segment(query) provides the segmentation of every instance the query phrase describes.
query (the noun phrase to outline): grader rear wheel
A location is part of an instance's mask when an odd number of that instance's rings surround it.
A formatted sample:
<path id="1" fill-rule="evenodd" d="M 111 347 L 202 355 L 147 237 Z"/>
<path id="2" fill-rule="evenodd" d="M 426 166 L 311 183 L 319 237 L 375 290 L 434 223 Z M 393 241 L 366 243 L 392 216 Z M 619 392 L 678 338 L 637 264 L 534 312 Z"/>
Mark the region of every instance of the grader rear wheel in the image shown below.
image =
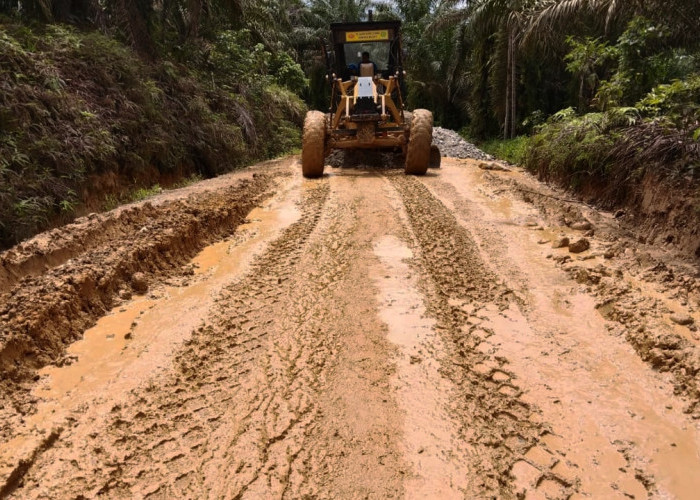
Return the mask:
<path id="1" fill-rule="evenodd" d="M 304 177 L 309 178 L 317 178 L 323 175 L 325 155 L 326 123 L 326 115 L 318 111 L 309 111 L 306 116 L 304 124 L 302 142 L 302 172 Z"/>
<path id="2" fill-rule="evenodd" d="M 413 112 L 411 121 L 409 138 L 406 157 L 405 170 L 405 174 L 418 175 L 424 175 L 427 171 L 430 162 L 432 135 L 433 117 L 430 111 L 423 109 L 418 109 Z"/>

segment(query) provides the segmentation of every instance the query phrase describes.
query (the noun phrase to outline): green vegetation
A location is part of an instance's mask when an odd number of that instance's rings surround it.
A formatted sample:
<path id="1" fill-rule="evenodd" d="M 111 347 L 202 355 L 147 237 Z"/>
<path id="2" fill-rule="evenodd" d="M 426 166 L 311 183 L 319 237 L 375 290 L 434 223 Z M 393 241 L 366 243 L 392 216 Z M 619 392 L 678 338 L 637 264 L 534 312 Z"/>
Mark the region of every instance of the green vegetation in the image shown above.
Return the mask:
<path id="1" fill-rule="evenodd" d="M 274 55 L 252 41 L 247 31 L 222 32 L 207 50 L 209 58 L 197 66 L 164 59 L 147 61 L 114 39 L 93 31 L 84 32 L 65 25 L 26 25 L 5 18 L 0 25 L 0 246 L 6 246 L 54 224 L 70 220 L 77 213 L 111 207 L 117 202 L 138 199 L 139 188 L 149 192 L 149 186 L 160 183 L 170 185 L 189 175 L 210 177 L 262 158 L 271 158 L 298 146 L 305 105 L 296 95 L 305 83 L 303 72 L 286 57 Z M 279 76 L 283 74 L 293 88 L 280 85 Z M 256 63 L 254 74 L 247 70 Z"/>
<path id="2" fill-rule="evenodd" d="M 700 3 L 694 0 L 632 0 L 625 2 L 613 0 L 477 0 L 466 2 L 419 0 L 397 0 L 383 4 L 375 17 L 401 18 L 404 22 L 404 45 L 409 56 L 410 102 L 432 108 L 439 123 L 456 129 L 467 128 L 469 137 L 486 139 L 498 136 L 509 138 L 527 133 L 559 110 L 573 107 L 580 113 L 617 106 L 633 106 L 655 86 L 685 79 L 700 72 L 700 39 L 695 35 L 700 14 Z"/>
<path id="3" fill-rule="evenodd" d="M 135 191 L 132 196 L 132 201 L 140 201 L 160 193 L 164 190 L 157 184 L 156 184 L 148 188 L 140 188 Z"/>
<path id="4" fill-rule="evenodd" d="M 530 143 L 530 138 L 527 136 L 519 136 L 512 139 L 492 139 L 479 143 L 478 146 L 484 151 L 498 159 L 504 160 L 512 164 L 520 164 L 524 163 Z"/>
<path id="5" fill-rule="evenodd" d="M 0 247 L 80 213 L 131 198 L 135 190 L 157 184 L 169 186 L 190 175 L 212 176 L 260 158 L 266 158 L 299 148 L 300 128 L 306 108 L 327 109 L 328 93 L 321 44 L 331 22 L 364 20 L 372 8 L 375 20 L 402 19 L 409 107 L 429 107 L 440 125 L 462 131 L 498 157 L 526 165 L 544 177 L 580 189 L 595 184 L 609 203 L 627 196 L 635 183 L 650 171 L 669 179 L 698 179 L 700 150 L 700 37 L 696 36 L 700 5 L 697 0 L 472 0 L 463 3 L 450 0 L 280 0 L 220 2 L 216 0 L 105 0 L 0 0 L 0 53 Z"/>
<path id="6" fill-rule="evenodd" d="M 658 180 L 696 182 L 700 174 L 700 53 L 687 50 L 687 45 L 675 46 L 672 42 L 672 31 L 641 17 L 634 17 L 614 44 L 588 38 L 582 42 L 569 38 L 568 70 L 580 79 L 578 101 L 579 109 L 588 112 L 578 113 L 571 107 L 551 115 L 546 123 L 537 127 L 524 163 L 543 177 L 555 180 L 574 189 L 595 188 L 597 201 L 611 205 L 625 201 L 633 195 L 634 187 L 649 173 L 654 174 Z"/>
<path id="7" fill-rule="evenodd" d="M 545 178 L 585 192 L 610 205 L 623 202 L 633 194 L 636 186 L 648 173 L 670 182 L 681 180 L 685 184 L 697 182 L 700 169 L 700 41 L 693 26 L 700 17 L 700 3 L 681 0 L 616 2 L 612 0 L 531 0 L 520 1 L 478 0 L 457 6 L 453 3 L 438 1 L 428 15 L 421 37 L 432 41 L 430 66 L 438 80 L 423 86 L 443 85 L 439 94 L 448 101 L 430 103 L 437 107 L 439 120 L 462 127 L 463 135 L 474 138 L 484 150 L 500 158 L 526 166 Z M 445 29 L 450 30 L 453 36 L 440 45 Z M 429 71 L 418 71 L 425 79 L 430 80 Z"/>

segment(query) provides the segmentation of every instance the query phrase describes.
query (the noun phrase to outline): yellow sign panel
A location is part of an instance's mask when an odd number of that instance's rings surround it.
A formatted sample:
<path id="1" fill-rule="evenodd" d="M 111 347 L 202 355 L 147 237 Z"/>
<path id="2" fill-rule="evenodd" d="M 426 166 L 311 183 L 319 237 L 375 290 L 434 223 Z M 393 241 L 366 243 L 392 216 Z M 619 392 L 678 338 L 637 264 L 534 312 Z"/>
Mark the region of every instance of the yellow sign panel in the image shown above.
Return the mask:
<path id="1" fill-rule="evenodd" d="M 376 30 L 374 31 L 368 31 L 346 32 L 346 42 L 355 42 L 378 41 L 389 40 L 389 30 Z"/>

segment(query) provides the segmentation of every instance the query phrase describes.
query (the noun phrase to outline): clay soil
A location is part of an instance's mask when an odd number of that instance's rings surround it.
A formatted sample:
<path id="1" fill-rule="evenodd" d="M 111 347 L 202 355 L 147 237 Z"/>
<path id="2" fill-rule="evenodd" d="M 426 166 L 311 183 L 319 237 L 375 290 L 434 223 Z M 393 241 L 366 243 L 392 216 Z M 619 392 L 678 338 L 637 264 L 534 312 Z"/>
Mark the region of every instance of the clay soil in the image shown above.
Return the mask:
<path id="1" fill-rule="evenodd" d="M 416 178 L 390 168 L 330 168 L 321 180 L 303 180 L 298 158 L 286 158 L 175 191 L 40 235 L 0 256 L 0 498 L 618 498 L 696 498 L 700 487 L 700 277 L 697 264 L 665 245 L 654 245 L 618 217 L 571 200 L 517 169 L 445 157 L 442 168 Z"/>

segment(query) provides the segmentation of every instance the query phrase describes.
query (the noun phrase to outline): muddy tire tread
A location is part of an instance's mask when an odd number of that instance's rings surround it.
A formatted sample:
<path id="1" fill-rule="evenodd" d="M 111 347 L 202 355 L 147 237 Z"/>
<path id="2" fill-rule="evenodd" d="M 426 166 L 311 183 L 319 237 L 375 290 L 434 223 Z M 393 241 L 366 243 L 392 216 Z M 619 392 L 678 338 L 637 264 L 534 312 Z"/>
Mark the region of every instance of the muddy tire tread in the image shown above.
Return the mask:
<path id="1" fill-rule="evenodd" d="M 317 111 L 309 111 L 305 118 L 302 141 L 302 172 L 304 177 L 309 178 L 317 178 L 323 176 L 325 155 L 326 117 L 324 113 Z"/>
<path id="2" fill-rule="evenodd" d="M 410 133 L 407 150 L 405 169 L 405 174 L 418 175 L 424 175 L 428 168 L 430 161 L 432 137 L 433 117 L 430 111 L 423 109 L 417 109 L 412 114 L 410 129 Z"/>

